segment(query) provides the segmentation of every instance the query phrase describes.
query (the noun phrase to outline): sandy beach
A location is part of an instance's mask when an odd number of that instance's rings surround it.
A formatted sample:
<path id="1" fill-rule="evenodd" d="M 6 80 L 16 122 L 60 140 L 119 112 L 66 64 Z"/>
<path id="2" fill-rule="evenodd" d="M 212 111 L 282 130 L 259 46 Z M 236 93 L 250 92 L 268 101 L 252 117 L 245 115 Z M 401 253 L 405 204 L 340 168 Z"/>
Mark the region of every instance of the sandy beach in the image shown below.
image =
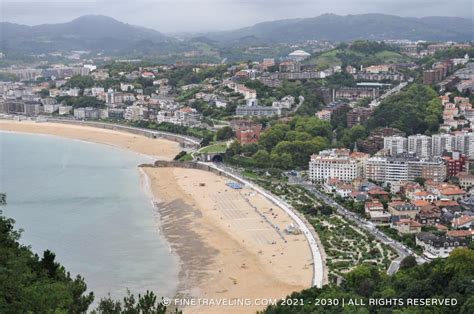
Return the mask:
<path id="1" fill-rule="evenodd" d="M 282 210 L 249 188 L 235 190 L 226 185 L 230 180 L 224 177 L 201 170 L 177 168 L 158 168 L 144 167 L 140 169 L 148 176 L 149 185 L 161 217 L 161 232 L 165 235 L 174 251 L 180 258 L 182 264 L 179 276 L 179 295 L 184 298 L 222 300 L 229 303 L 245 300 L 246 306 L 204 306 L 200 305 L 186 306 L 183 310 L 187 313 L 253 313 L 266 307 L 265 305 L 258 305 L 259 299 L 277 299 L 311 286 L 312 272 L 312 258 L 306 238 L 302 235 L 287 234 L 283 230 L 294 221 Z M 0 120 L 0 130 L 54 135 L 111 145 L 161 159 L 170 160 L 181 150 L 178 144 L 167 140 L 153 139 L 133 134 L 90 127 L 26 121 L 18 122 Z"/>
<path id="2" fill-rule="evenodd" d="M 162 231 L 171 242 L 173 248 L 182 259 L 183 265 L 180 275 L 180 290 L 185 297 L 213 299 L 249 299 L 253 303 L 259 299 L 282 298 L 294 291 L 298 291 L 311 286 L 312 270 L 312 260 L 309 248 L 304 235 L 288 235 L 283 230 L 293 221 L 284 212 L 262 196 L 247 187 L 236 191 L 225 184 L 231 180 L 202 170 L 177 168 L 155 168 L 143 167 L 149 177 L 153 194 L 159 199 L 163 224 Z M 265 307 L 252 304 L 252 306 L 223 306 L 219 307 L 189 306 L 184 309 L 187 313 L 252 313 Z M 278 233 L 274 226 L 278 226 L 282 232 Z M 261 216 L 267 217 L 268 221 Z"/>
<path id="3" fill-rule="evenodd" d="M 39 123 L 32 121 L 22 121 L 0 120 L 0 130 L 29 133 L 44 134 L 51 135 L 109 145 L 120 148 L 151 156 L 157 159 L 170 160 L 174 158 L 181 150 L 178 143 L 162 139 L 153 139 L 142 136 L 129 133 L 104 129 L 77 125 L 64 124 L 43 122 Z"/>

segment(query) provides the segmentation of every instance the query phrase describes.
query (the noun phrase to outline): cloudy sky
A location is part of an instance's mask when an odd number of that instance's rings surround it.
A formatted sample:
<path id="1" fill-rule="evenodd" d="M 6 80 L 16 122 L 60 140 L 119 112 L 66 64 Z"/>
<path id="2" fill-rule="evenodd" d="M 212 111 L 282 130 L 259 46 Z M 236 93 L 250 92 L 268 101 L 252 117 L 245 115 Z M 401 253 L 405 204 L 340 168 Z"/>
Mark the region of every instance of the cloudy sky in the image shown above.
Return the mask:
<path id="1" fill-rule="evenodd" d="M 334 13 L 344 15 L 366 13 L 383 13 L 404 16 L 452 16 L 473 17 L 473 0 L 46 0 L 0 0 L 0 20 L 30 25 L 64 22 L 85 14 L 100 14 L 110 16 L 127 23 L 153 28 L 165 32 L 170 32 L 224 30 L 247 26 L 264 21 L 300 17 L 311 17 L 326 13 Z"/>

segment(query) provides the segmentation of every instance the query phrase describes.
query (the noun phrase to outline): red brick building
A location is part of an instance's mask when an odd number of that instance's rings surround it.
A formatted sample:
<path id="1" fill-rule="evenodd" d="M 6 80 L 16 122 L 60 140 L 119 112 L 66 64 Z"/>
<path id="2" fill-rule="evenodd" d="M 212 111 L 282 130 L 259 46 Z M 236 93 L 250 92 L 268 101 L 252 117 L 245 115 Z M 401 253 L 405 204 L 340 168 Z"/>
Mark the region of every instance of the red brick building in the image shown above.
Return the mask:
<path id="1" fill-rule="evenodd" d="M 445 163 L 447 172 L 447 177 L 457 176 L 456 175 L 461 172 L 467 172 L 469 168 L 469 161 L 467 156 L 458 152 L 454 151 L 456 152 L 447 152 L 443 155 L 443 159 Z"/>
<path id="2" fill-rule="evenodd" d="M 233 120 L 230 124 L 232 129 L 235 131 L 236 135 L 237 141 L 242 145 L 253 143 L 257 143 L 259 139 L 262 128 L 261 124 L 254 122 L 250 120 Z"/>
<path id="3" fill-rule="evenodd" d="M 236 131 L 236 135 L 238 142 L 242 145 L 253 143 L 257 143 L 259 139 L 260 133 L 260 128 L 249 128 L 247 129 L 240 129 Z"/>

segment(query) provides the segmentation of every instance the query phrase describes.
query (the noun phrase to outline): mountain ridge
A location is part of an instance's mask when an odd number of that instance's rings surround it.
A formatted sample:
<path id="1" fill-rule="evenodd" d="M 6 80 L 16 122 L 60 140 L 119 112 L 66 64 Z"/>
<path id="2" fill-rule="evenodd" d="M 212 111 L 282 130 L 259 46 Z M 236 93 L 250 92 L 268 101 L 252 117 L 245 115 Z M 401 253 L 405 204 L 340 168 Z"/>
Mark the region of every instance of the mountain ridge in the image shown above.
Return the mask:
<path id="1" fill-rule="evenodd" d="M 351 15 L 339 15 L 328 13 L 315 17 L 280 20 L 258 23 L 252 26 L 230 31 L 207 33 L 208 37 L 215 40 L 228 41 L 251 35 L 267 40 L 281 42 L 286 42 L 309 39 L 339 41 L 348 41 L 360 39 L 374 40 L 393 39 L 427 40 L 434 41 L 468 41 L 474 39 L 473 21 L 469 19 L 448 17 L 425 17 L 421 18 L 401 17 L 393 15 L 374 13 Z"/>
<path id="2" fill-rule="evenodd" d="M 0 46 L 3 52 L 41 53 L 76 50 L 104 51 L 119 54 L 132 53 L 167 52 L 187 51 L 193 43 L 200 41 L 216 46 L 249 46 L 262 44 L 293 43 L 310 40 L 351 41 L 361 39 L 371 40 L 400 39 L 438 41 L 474 41 L 473 19 L 446 17 L 430 17 L 416 18 L 374 13 L 343 16 L 329 13 L 309 18 L 296 18 L 264 22 L 235 30 L 192 34 L 184 40 L 172 37 L 150 28 L 128 24 L 104 15 L 85 15 L 64 23 L 30 26 L 0 21 Z"/>
<path id="3" fill-rule="evenodd" d="M 49 52 L 57 50 L 119 50 L 132 48 L 130 44 L 134 44 L 144 41 L 148 41 L 155 44 L 161 44 L 172 41 L 173 39 L 155 30 L 143 27 L 136 26 L 124 23 L 110 17 L 99 15 L 86 15 L 77 18 L 69 22 L 53 24 L 43 24 L 34 26 L 30 26 L 5 22 L 0 22 L 0 37 L 1 47 L 6 50 L 38 53 Z"/>

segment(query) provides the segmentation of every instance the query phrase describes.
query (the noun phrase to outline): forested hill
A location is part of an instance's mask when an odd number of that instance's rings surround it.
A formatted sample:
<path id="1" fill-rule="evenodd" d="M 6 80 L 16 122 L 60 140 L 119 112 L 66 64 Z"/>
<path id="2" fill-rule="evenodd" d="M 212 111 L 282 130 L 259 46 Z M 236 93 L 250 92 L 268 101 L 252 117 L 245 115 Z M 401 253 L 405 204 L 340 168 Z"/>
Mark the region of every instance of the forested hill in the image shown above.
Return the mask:
<path id="1" fill-rule="evenodd" d="M 310 40 L 350 41 L 360 39 L 374 40 L 399 39 L 436 41 L 467 41 L 472 40 L 473 28 L 472 20 L 463 18 L 441 17 L 410 18 L 381 14 L 366 14 L 341 16 L 333 14 L 325 14 L 317 17 L 283 20 L 260 23 L 253 26 L 231 31 L 208 34 L 207 37 L 217 40 L 230 41 L 250 36 L 276 42 L 290 42 Z"/>
<path id="2" fill-rule="evenodd" d="M 466 248 L 454 250 L 447 259 L 438 259 L 432 262 L 416 266 L 415 258 L 409 257 L 402 261 L 400 271 L 392 276 L 387 275 L 378 271 L 375 266 L 367 265 L 359 266 L 345 276 L 346 280 L 341 286 L 329 285 L 321 289 L 311 288 L 298 293 L 294 293 L 287 299 L 293 299 L 296 305 L 280 304 L 276 306 L 271 306 L 263 312 L 268 314 L 305 313 L 445 313 L 468 314 L 473 313 L 474 305 L 474 250 Z M 432 299 L 448 299 L 453 305 L 446 306 L 436 305 L 412 306 L 407 304 L 409 299 L 416 300 L 427 300 Z M 380 300 L 392 300 L 392 305 L 369 305 L 369 298 Z M 348 300 L 355 300 L 360 305 L 348 305 Z M 345 306 L 341 305 L 344 298 Z M 319 305 L 314 304 L 320 299 Z"/>
<path id="3" fill-rule="evenodd" d="M 401 130 L 408 135 L 417 134 L 432 134 L 437 132 L 442 118 L 442 109 L 441 102 L 435 90 L 428 86 L 419 84 L 413 84 L 408 89 L 384 99 L 381 103 L 375 110 L 373 115 L 367 124 L 370 130 L 380 127 L 393 127 Z"/>
<path id="4" fill-rule="evenodd" d="M 112 52 L 116 51 L 125 52 L 137 49 L 143 52 L 151 48 L 160 50 L 164 50 L 174 45 L 174 40 L 155 30 L 126 24 L 109 17 L 98 15 L 87 15 L 78 18 L 66 23 L 50 24 L 46 24 L 34 26 L 28 26 L 5 22 L 0 22 L 0 44 L 3 52 L 44 53 L 57 51 L 84 50 L 103 51 Z"/>

